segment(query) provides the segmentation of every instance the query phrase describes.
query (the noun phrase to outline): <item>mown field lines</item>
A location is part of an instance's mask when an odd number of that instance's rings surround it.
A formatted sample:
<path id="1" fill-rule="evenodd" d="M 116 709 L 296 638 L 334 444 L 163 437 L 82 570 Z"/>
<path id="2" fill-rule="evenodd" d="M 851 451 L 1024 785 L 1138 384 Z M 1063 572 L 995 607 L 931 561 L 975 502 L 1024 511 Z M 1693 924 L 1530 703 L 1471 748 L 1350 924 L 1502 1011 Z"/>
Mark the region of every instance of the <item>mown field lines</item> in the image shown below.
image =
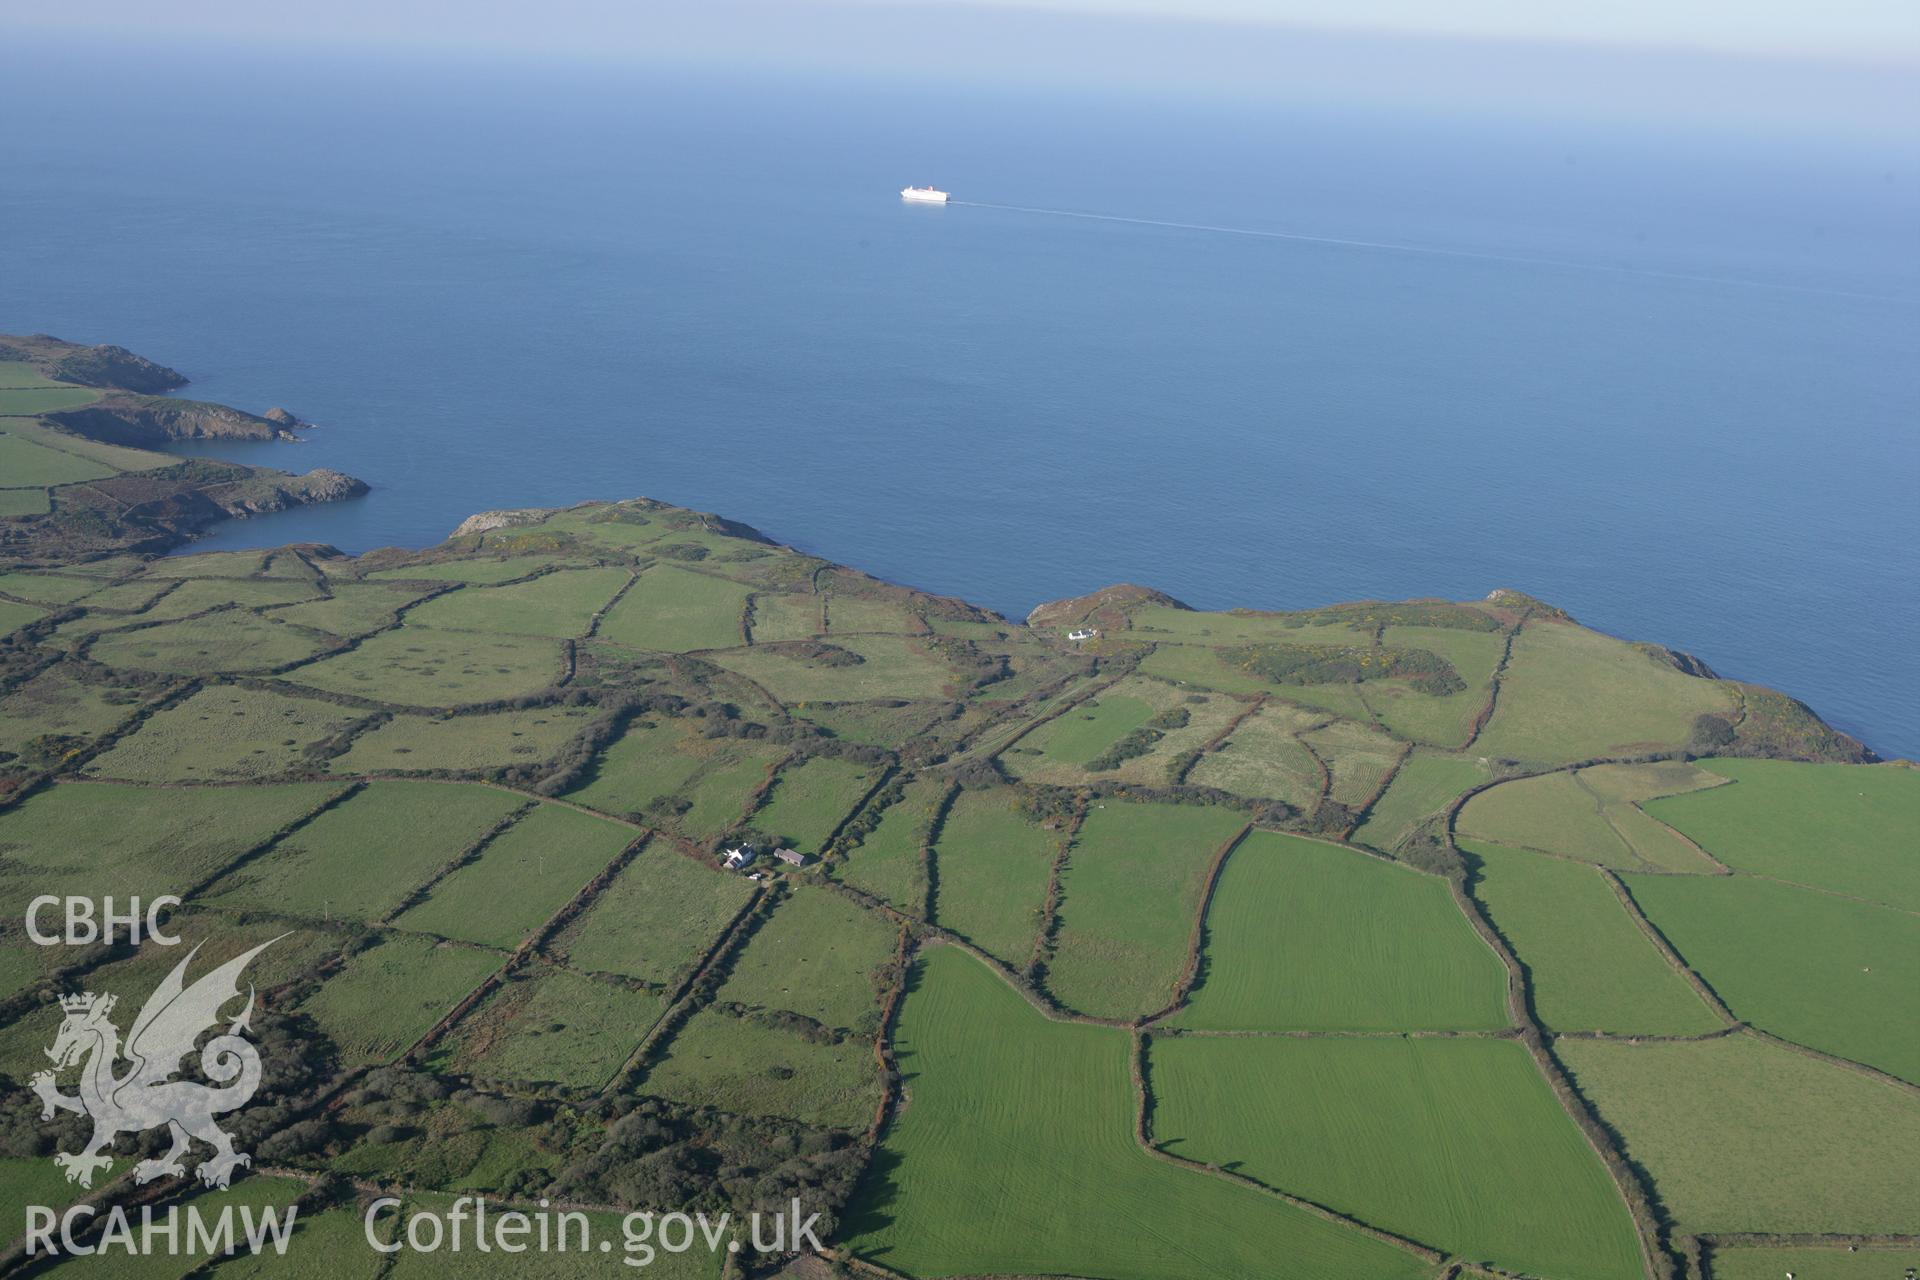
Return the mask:
<path id="1" fill-rule="evenodd" d="M 1905 1167 L 1920 1144 L 1920 1098 L 1912 1092 L 1746 1034 L 1692 1042 L 1556 1041 L 1555 1051 L 1568 1065 L 1580 1090 L 1623 1137 L 1627 1156 L 1647 1169 L 1659 1197 L 1682 1232 L 1912 1232 L 1915 1220 L 1911 1177 L 1888 1177 L 1888 1170 Z"/>
<path id="2" fill-rule="evenodd" d="M 1256 830 L 1230 856 L 1209 907 L 1202 978 L 1172 1026 L 1219 1030 L 1379 1030 L 1496 1029 L 1507 1025 L 1505 969 L 1460 913 L 1442 880 L 1315 840 Z"/>
<path id="3" fill-rule="evenodd" d="M 1734 785 L 1653 801 L 1647 811 L 1689 836 L 1728 866 L 1861 897 L 1920 912 L 1920 857 L 1914 856 L 1915 833 L 1920 830 L 1920 770 L 1898 764 L 1867 767 L 1760 760 L 1703 760 L 1706 771 L 1734 780 Z"/>
<path id="4" fill-rule="evenodd" d="M 1470 1259 L 1568 1280 L 1630 1280 L 1643 1272 L 1632 1220 L 1603 1165 L 1559 1104 L 1523 1046 L 1511 1041 L 1482 1039 L 1154 1038 L 1149 1055 L 1155 1141 L 1185 1158 L 1221 1164 L 1345 1214 Z"/>
<path id="5" fill-rule="evenodd" d="M 1217 851 L 1246 824 L 1244 814 L 1225 809 L 1096 800 L 1079 829 L 1063 876 L 1059 927 L 1046 985 L 1068 1007 L 1097 1016 L 1125 1018 L 1154 1012 L 1168 1005 L 1187 966 L 1194 927 Z"/>
<path id="6" fill-rule="evenodd" d="M 1636 901 L 1689 965 L 1702 975 L 1735 1015 L 1774 1034 L 1920 1082 L 1920 916 L 1748 876 L 1694 877 L 1631 875 L 1624 877 Z"/>
<path id="7" fill-rule="evenodd" d="M 1482 842 L 1463 842 L 1462 848 L 1480 863 L 1473 890 L 1528 972 L 1535 1011 L 1543 1025 L 1556 1031 L 1597 1031 L 1641 1035 L 1699 1035 L 1715 1029 L 1721 1021 L 1639 927 L 1597 869 Z"/>
<path id="8" fill-rule="evenodd" d="M 935 947 L 921 958 L 894 1037 L 909 1096 L 846 1219 L 854 1251 L 896 1270 L 923 1275 L 1084 1275 L 1126 1280 L 1190 1280 L 1194 1276 L 1286 1273 L 1326 1280 L 1393 1280 L 1427 1273 L 1418 1257 L 1242 1185 L 1155 1159 L 1133 1141 L 1136 1099 L 1129 1075 L 1130 1039 L 1119 1029 L 1047 1021 L 979 962 L 951 947 Z"/>

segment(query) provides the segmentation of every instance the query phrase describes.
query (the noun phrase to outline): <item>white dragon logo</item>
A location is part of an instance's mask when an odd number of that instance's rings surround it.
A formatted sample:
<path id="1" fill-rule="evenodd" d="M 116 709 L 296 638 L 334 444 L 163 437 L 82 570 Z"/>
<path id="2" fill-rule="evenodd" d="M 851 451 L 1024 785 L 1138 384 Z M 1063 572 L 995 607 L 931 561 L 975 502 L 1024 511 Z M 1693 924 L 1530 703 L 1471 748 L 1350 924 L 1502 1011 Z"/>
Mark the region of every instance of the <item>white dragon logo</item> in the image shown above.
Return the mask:
<path id="1" fill-rule="evenodd" d="M 278 937 L 231 960 L 187 986 L 183 975 L 199 949 L 197 945 L 162 981 L 136 1018 L 122 1050 L 119 1031 L 109 1017 L 117 997 L 87 992 L 61 997 L 64 1020 L 47 1055 L 56 1069 L 38 1071 L 29 1082 L 43 1104 L 42 1120 L 52 1119 L 57 1108 L 85 1115 L 94 1121 L 94 1134 L 79 1154 L 57 1153 L 53 1158 L 71 1181 L 90 1188 L 95 1173 L 113 1162 L 104 1153 L 118 1134 L 168 1126 L 173 1145 L 161 1158 L 141 1160 L 133 1172 L 137 1184 L 186 1172 L 180 1160 L 195 1138 L 212 1147 L 215 1153 L 198 1166 L 199 1179 L 210 1187 L 228 1187 L 235 1168 L 250 1165 L 252 1157 L 234 1151 L 231 1138 L 214 1121 L 214 1116 L 242 1108 L 256 1092 L 263 1073 L 259 1053 L 240 1033 L 249 1029 L 255 994 L 249 984 L 246 1008 L 200 1050 L 200 1070 L 220 1087 L 173 1078 L 202 1032 L 218 1024 L 220 1009 L 240 994 L 237 983 L 247 964 Z M 84 1059 L 77 1097 L 59 1093 L 54 1074 Z M 130 1065 L 124 1074 L 114 1074 L 122 1054 Z"/>

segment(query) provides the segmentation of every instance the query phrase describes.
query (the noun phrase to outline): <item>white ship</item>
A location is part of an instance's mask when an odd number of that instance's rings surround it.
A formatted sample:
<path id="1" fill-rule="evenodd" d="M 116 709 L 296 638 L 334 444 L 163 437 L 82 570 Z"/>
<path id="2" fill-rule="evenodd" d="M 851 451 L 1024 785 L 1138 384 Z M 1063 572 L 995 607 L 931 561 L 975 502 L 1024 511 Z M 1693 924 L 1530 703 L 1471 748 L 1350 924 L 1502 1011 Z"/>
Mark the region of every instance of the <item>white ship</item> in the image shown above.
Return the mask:
<path id="1" fill-rule="evenodd" d="M 949 202 L 949 193 L 930 187 L 917 187 L 909 186 L 901 191 L 901 197 L 904 201 L 943 204 Z"/>

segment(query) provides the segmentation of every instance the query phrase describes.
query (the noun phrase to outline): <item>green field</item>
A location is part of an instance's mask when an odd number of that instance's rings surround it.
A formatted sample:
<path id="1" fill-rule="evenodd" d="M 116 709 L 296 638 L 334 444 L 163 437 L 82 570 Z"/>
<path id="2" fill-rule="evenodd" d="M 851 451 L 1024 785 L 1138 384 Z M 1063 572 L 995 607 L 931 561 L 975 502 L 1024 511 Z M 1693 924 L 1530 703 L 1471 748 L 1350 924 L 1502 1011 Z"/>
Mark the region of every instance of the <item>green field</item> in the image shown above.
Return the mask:
<path id="1" fill-rule="evenodd" d="M 0 594 L 13 595 L 32 603 L 54 606 L 70 604 L 100 589 L 102 584 L 96 579 L 34 572 L 0 573 Z"/>
<path id="2" fill-rule="evenodd" d="M 927 882 L 921 856 L 938 806 L 949 788 L 944 779 L 932 776 L 918 776 L 906 784 L 902 797 L 883 812 L 878 826 L 831 866 L 837 878 L 883 898 L 904 911 L 917 915 L 923 911 Z"/>
<path id="3" fill-rule="evenodd" d="M 1899 1280 L 1909 1271 L 1920 1270 L 1920 1246 L 1862 1246 L 1851 1253 L 1844 1243 L 1823 1247 L 1772 1248 L 1768 1247 L 1716 1247 L 1711 1251 L 1709 1273 L 1711 1280 L 1777 1280 L 1784 1274 L 1791 1274 L 1799 1280 Z"/>
<path id="4" fill-rule="evenodd" d="M 1404 748 L 1382 732 L 1357 722 L 1339 721 L 1325 727 L 1305 732 L 1299 736 L 1327 766 L 1331 779 L 1330 795 L 1333 800 L 1355 808 L 1365 805 L 1378 793 L 1404 752 Z"/>
<path id="5" fill-rule="evenodd" d="M 827 757 L 813 757 L 782 769 L 763 805 L 748 820 L 754 828 L 797 850 L 816 854 L 877 780 L 878 774 L 871 765 Z"/>
<path id="6" fill-rule="evenodd" d="M 791 594 L 757 593 L 752 598 L 751 629 L 752 642 L 756 644 L 808 639 L 822 633 L 822 597 L 812 594 Z"/>
<path id="7" fill-rule="evenodd" d="M 963 790 L 954 800 L 939 831 L 934 858 L 938 886 L 934 906 L 935 921 L 1017 968 L 1025 964 L 1036 942 L 1055 857 L 1064 833 L 1044 830 L 1017 808 L 1017 794 L 1009 790 Z"/>
<path id="8" fill-rule="evenodd" d="M 572 800 L 611 813 L 643 813 L 654 801 L 673 794 L 685 787 L 721 747 L 697 737 L 694 725 L 668 717 L 642 716 L 628 722 L 620 737 L 602 751 L 585 781 L 567 794 Z"/>
<path id="9" fill-rule="evenodd" d="M 368 786 L 280 841 L 266 854 L 253 860 L 210 887 L 209 902 L 306 916 L 378 922 L 401 907 L 412 894 L 526 802 L 521 798 L 492 788 L 425 782 L 378 782 Z"/>
<path id="10" fill-rule="evenodd" d="M 1689 877 L 1630 875 L 1625 879 L 1636 900 L 1685 961 L 1702 975 L 1736 1016 L 1780 1036 L 1920 1082 L 1920 919 L 1910 914 L 1751 877 Z"/>
<path id="11" fill-rule="evenodd" d="M 1187 644 L 1161 644 L 1145 657 L 1136 668 L 1139 672 L 1175 682 L 1228 693 L 1269 694 L 1276 688 L 1267 680 L 1227 663 L 1216 650 Z"/>
<path id="12" fill-rule="evenodd" d="M 593 708 L 556 707 L 454 716 L 398 715 L 386 723 L 357 736 L 347 752 L 328 761 L 330 771 L 348 775 L 388 771 L 437 770 L 477 771 L 549 761 L 584 728 L 594 715 Z"/>
<path id="13" fill-rule="evenodd" d="M 1475 754 L 1510 759 L 1559 762 L 1684 746 L 1699 714 L 1730 712 L 1735 704 L 1725 685 L 1681 673 L 1626 643 L 1570 624 L 1536 621 L 1525 624 L 1516 640 L 1493 718 L 1472 746 Z"/>
<path id="14" fill-rule="evenodd" d="M 1505 969 L 1456 908 L 1443 881 L 1351 851 L 1300 837 L 1256 830 L 1229 857 L 1209 909 L 1203 975 L 1187 1006 L 1172 1020 L 1175 1026 L 1219 1030 L 1386 1030 L 1493 1029 L 1507 1026 Z"/>
<path id="15" fill-rule="evenodd" d="M 1418 749 L 1402 765 L 1353 837 L 1355 841 L 1383 851 L 1392 851 L 1425 820 L 1443 812 L 1454 799 L 1489 778 L 1488 769 L 1473 758 L 1429 753 Z"/>
<path id="16" fill-rule="evenodd" d="M 675 652 L 733 647 L 744 643 L 741 618 L 750 589 L 730 580 L 666 565 L 650 567 L 602 620 L 597 635 L 603 639 L 637 648 Z"/>
<path id="17" fill-rule="evenodd" d="M 152 715 L 134 733 L 88 764 L 87 775 L 141 781 L 225 781 L 269 777 L 314 767 L 302 754 L 303 748 L 339 733 L 360 718 L 355 710 L 315 700 L 293 697 L 263 689 L 223 685 L 206 687 L 183 702 Z"/>
<path id="18" fill-rule="evenodd" d="M 32 488 L 0 488 L 0 518 L 39 515 L 49 512 L 51 508 L 48 492 L 44 489 Z"/>
<path id="19" fill-rule="evenodd" d="M 595 615 L 630 579 L 628 570 L 615 568 L 558 571 L 507 586 L 469 585 L 427 601 L 409 612 L 408 624 L 446 630 L 567 638 L 583 636 Z"/>
<path id="20" fill-rule="evenodd" d="M 1887 1177 L 1888 1169 L 1904 1168 L 1920 1141 L 1920 1104 L 1910 1092 L 1743 1034 L 1696 1042 L 1647 1043 L 1559 1040 L 1555 1046 L 1581 1091 L 1624 1138 L 1626 1155 L 1648 1169 L 1659 1197 L 1683 1232 L 1911 1232 L 1915 1224 L 1911 1177 Z"/>
<path id="21" fill-rule="evenodd" d="M 746 903 L 752 886 L 741 877 L 714 869 L 681 854 L 662 841 L 655 841 L 634 858 L 586 911 L 560 934 L 551 948 L 576 969 L 624 975 L 655 984 L 672 984 L 687 972 Z"/>
<path id="22" fill-rule="evenodd" d="M 391 625 L 395 620 L 401 607 L 420 597 L 420 591 L 402 586 L 379 583 L 341 583 L 331 586 L 329 596 L 272 610 L 269 616 L 284 623 L 314 628 L 340 637 L 351 638 Z"/>
<path id="23" fill-rule="evenodd" d="M 102 478 L 115 474 L 114 469 L 93 461 L 23 437 L 0 428 L 0 476 L 4 476 L 8 487 L 23 487 L 57 485 Z"/>
<path id="24" fill-rule="evenodd" d="M 297 684 L 403 705 L 442 708 L 529 695 L 547 687 L 561 674 L 563 662 L 558 643 L 549 639 L 435 631 L 408 625 L 372 636 L 350 651 L 288 672 L 285 678 Z"/>
<path id="25" fill-rule="evenodd" d="M 1467 743 L 1474 722 L 1486 704 L 1490 682 L 1506 644 L 1503 633 L 1424 626 L 1390 626 L 1383 629 L 1381 639 L 1386 646 L 1427 650 L 1449 661 L 1468 687 L 1454 694 L 1433 697 L 1389 680 L 1368 685 L 1366 701 L 1379 720 L 1394 732 L 1422 743 L 1457 748 Z"/>
<path id="26" fill-rule="evenodd" d="M 839 593 L 830 593 L 825 604 L 829 632 L 833 634 L 876 633 L 920 634 L 927 630 L 917 614 L 898 602 L 881 600 L 871 600 Z"/>
<path id="27" fill-rule="evenodd" d="M 1908 911 L 1920 911 L 1920 858 L 1914 857 L 1914 833 L 1920 830 L 1920 770 L 1897 764 L 1869 768 L 1764 760 L 1714 760 L 1701 762 L 1711 772 L 1734 780 L 1734 785 L 1650 802 L 1648 812 L 1688 835 L 1730 867 L 1876 900 Z"/>
<path id="28" fill-rule="evenodd" d="M 1167 1005 L 1185 968 L 1210 864 L 1219 848 L 1244 826 L 1244 815 L 1226 809 L 1106 801 L 1093 804 L 1077 835 L 1063 877 L 1057 945 L 1046 976 L 1049 990 L 1068 1007 L 1099 1016 L 1126 1017 L 1150 1013 Z"/>
<path id="29" fill-rule="evenodd" d="M 680 830 L 695 839 L 709 839 L 740 824 L 750 799 L 763 783 L 776 762 L 785 754 L 780 749 L 760 746 L 747 741 L 730 742 L 705 762 L 695 779 L 682 790 L 689 807 L 672 820 Z"/>
<path id="30" fill-rule="evenodd" d="M 1048 762 L 1067 765 L 1085 765 L 1128 734 L 1144 725 L 1155 713 L 1154 707 L 1142 698 L 1108 692 L 1081 703 L 1043 725 L 1021 741 L 1018 750 L 1036 752 Z M 1026 772 L 1016 759 L 1008 763 Z"/>
<path id="31" fill-rule="evenodd" d="M 1461 809 L 1456 826 L 1460 834 L 1517 848 L 1533 849 L 1625 870 L 1652 869 L 1703 874 L 1715 869 L 1707 858 L 1637 807 L 1638 802 L 1654 795 L 1711 784 L 1712 778 L 1686 764 L 1674 764 L 1606 765 L 1570 772 L 1560 772 L 1510 781 L 1477 794 Z"/>
<path id="32" fill-rule="evenodd" d="M 647 1093 L 737 1114 L 786 1116 L 810 1124 L 858 1130 L 868 1126 L 880 1101 L 879 1067 L 871 1040 L 853 1036 L 837 1043 L 809 1040 L 793 1032 L 710 1009 L 698 1013 L 676 1034 L 665 1057 L 650 1068 L 641 1087 Z"/>
<path id="33" fill-rule="evenodd" d="M 53 885 L 70 894 L 154 897 L 182 893 L 211 876 L 282 828 L 320 807 L 341 788 L 314 783 L 255 787 L 242 791 L 222 787 L 158 788 L 76 782 L 44 790 L 0 813 L 0 911 L 18 920 L 30 899 Z"/>
<path id="34" fill-rule="evenodd" d="M 552 1084 L 580 1088 L 599 1088 L 611 1079 L 666 1009 L 659 995 L 545 966 L 517 972 L 460 1022 L 445 1049 L 456 1069 L 483 1079 Z"/>
<path id="35" fill-rule="evenodd" d="M 103 443 L 56 429 L 44 423 L 25 418 L 14 417 L 4 423 L 4 430 L 9 435 L 99 463 L 117 471 L 140 471 L 176 465 L 181 460 L 178 456 L 160 452 Z"/>
<path id="36" fill-rule="evenodd" d="M 899 930 L 882 916 L 861 907 L 831 889 L 807 886 L 797 889 L 756 932 L 744 952 L 732 962 L 731 973 L 717 998 L 749 1006 L 797 1013 L 831 1028 L 851 1029 L 871 1037 L 881 995 L 874 973 L 894 955 Z"/>
<path id="37" fill-rule="evenodd" d="M 119 726 L 130 718 L 142 700 L 137 691 L 114 683 L 97 683 L 79 678 L 63 665 L 52 667 L 13 689 L 0 704 L 0 751 L 20 752 L 30 741 L 49 735 L 89 740 Z"/>
<path id="38" fill-rule="evenodd" d="M 574 563 L 559 557 L 539 555 L 525 555 L 500 558 L 483 557 L 423 563 L 378 570 L 366 575 L 369 581 L 408 581 L 453 582 L 472 584 L 498 584 L 525 577 L 554 566 L 573 567 Z"/>
<path id="39" fill-rule="evenodd" d="M 1244 1174 L 1372 1224 L 1469 1259 L 1567 1280 L 1629 1280 L 1644 1274 L 1631 1217 L 1602 1163 L 1564 1111 L 1522 1045 L 1503 1040 L 1216 1038 L 1154 1038 L 1150 1052 L 1150 1087 L 1155 1100 L 1154 1136 L 1167 1150 L 1193 1160 L 1232 1164 Z"/>
<path id="40" fill-rule="evenodd" d="M 322 648 L 322 642 L 307 634 L 260 617 L 218 614 L 104 635 L 92 646 L 88 656 L 111 667 L 196 675 L 224 672 L 262 671 L 294 664 L 312 656 Z"/>
<path id="41" fill-rule="evenodd" d="M 1543 1026 L 1559 1031 L 1597 1031 L 1642 1035 L 1699 1035 L 1717 1028 L 1719 1019 L 1643 933 L 1596 869 L 1481 842 L 1461 846 L 1481 863 L 1473 890 L 1528 972 L 1534 1007 Z"/>
<path id="42" fill-rule="evenodd" d="M 945 696 L 957 673 L 915 638 L 884 635 L 839 636 L 828 643 L 861 659 L 856 663 L 808 655 L 804 651 L 760 646 L 711 655 L 713 661 L 757 681 L 783 702 L 802 706 L 812 702 L 854 701 L 871 698 L 932 699 Z"/>
<path id="43" fill-rule="evenodd" d="M 918 1275 L 1074 1275 L 1126 1280 L 1191 1280 L 1198 1276 L 1271 1274 L 1275 1266 L 1314 1280 L 1392 1280 L 1429 1271 L 1416 1257 L 1254 1190 L 1158 1160 L 1135 1144 L 1129 1037 L 1116 1029 L 1047 1021 L 987 969 L 951 947 L 938 947 L 921 959 L 894 1038 L 911 1102 L 895 1119 L 859 1197 L 845 1215 L 853 1250 L 892 1269 Z"/>
<path id="44" fill-rule="evenodd" d="M 567 903 L 639 835 L 632 828 L 550 803 L 529 813 L 489 843 L 476 860 L 463 865 L 432 886 L 426 899 L 394 920 L 398 927 L 511 950 Z"/>
<path id="45" fill-rule="evenodd" d="M 1318 725 L 1325 717 L 1281 703 L 1272 703 L 1242 722 L 1218 748 L 1200 759 L 1187 778 L 1196 786 L 1214 787 L 1249 798 L 1280 800 L 1310 813 L 1320 799 L 1323 783 L 1322 769 L 1311 751 L 1296 738 L 1298 731 Z"/>
<path id="46" fill-rule="evenodd" d="M 504 963 L 505 957 L 494 952 L 392 933 L 372 948 L 351 958 L 342 972 L 330 979 L 300 1006 L 338 1046 L 343 1063 L 349 1066 L 390 1061 L 418 1039 Z"/>

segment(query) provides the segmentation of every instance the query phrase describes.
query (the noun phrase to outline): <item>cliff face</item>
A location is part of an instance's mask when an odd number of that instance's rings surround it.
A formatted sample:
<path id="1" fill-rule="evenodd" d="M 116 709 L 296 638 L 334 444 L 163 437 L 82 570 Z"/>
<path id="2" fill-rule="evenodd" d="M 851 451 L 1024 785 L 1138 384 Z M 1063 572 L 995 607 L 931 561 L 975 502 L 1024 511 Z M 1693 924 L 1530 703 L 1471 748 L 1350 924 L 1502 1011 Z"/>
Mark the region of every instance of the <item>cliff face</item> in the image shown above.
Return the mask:
<path id="1" fill-rule="evenodd" d="M 1190 606 L 1153 588 L 1127 583 L 1114 585 L 1082 596 L 1042 603 L 1032 610 L 1026 620 L 1030 627 L 1058 627 L 1091 623 L 1108 630 L 1123 628 L 1125 624 L 1125 610 L 1132 606 L 1153 605 L 1185 610 Z"/>
<path id="2" fill-rule="evenodd" d="M 75 433 L 107 443 L 146 448 L 160 447 L 171 441 L 189 439 L 288 440 L 298 439 L 290 427 L 277 420 L 216 404 L 159 397 L 119 394 L 76 408 L 45 415 L 47 420 Z"/>
<path id="3" fill-rule="evenodd" d="M 116 345 L 85 346 L 42 334 L 22 336 L 0 335 L 0 360 L 21 361 L 35 366 L 44 376 L 86 387 L 154 394 L 184 386 L 189 380 L 177 371 L 147 359 Z"/>

